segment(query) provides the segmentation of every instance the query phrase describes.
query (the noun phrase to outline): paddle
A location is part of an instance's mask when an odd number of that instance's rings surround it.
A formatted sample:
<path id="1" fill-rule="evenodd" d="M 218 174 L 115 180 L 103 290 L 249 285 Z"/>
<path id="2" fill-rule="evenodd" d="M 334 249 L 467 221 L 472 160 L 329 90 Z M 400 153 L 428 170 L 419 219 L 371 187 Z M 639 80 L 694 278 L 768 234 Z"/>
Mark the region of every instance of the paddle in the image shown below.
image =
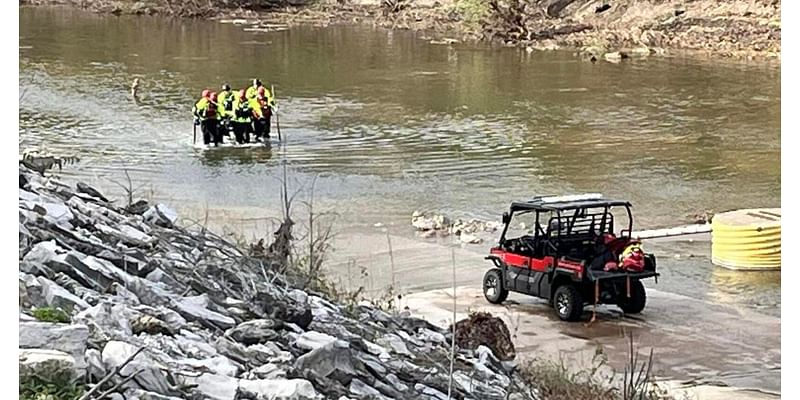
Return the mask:
<path id="1" fill-rule="evenodd" d="M 279 119 L 279 114 L 276 106 L 275 108 L 276 124 L 278 135 L 278 137 L 279 141 L 282 141 Z M 274 89 L 274 85 L 271 85 L 271 92 L 274 100 L 276 97 Z"/>

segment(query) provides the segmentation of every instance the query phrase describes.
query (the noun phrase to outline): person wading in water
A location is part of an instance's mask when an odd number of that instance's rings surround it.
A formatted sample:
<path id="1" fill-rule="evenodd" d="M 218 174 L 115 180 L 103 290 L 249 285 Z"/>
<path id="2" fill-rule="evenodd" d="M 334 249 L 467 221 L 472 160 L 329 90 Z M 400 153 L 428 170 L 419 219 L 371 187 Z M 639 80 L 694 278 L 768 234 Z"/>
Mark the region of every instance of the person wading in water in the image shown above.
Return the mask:
<path id="1" fill-rule="evenodd" d="M 232 123 L 234 133 L 237 143 L 241 144 L 250 142 L 249 134 L 251 129 L 252 110 L 250 104 L 250 103 L 246 97 L 246 90 L 242 89 L 234 100 L 232 107 L 233 112 Z"/>
<path id="2" fill-rule="evenodd" d="M 221 135 L 218 134 L 216 94 L 205 88 L 201 94 L 201 99 L 197 102 L 193 108 L 193 113 L 195 117 L 195 125 L 199 125 L 202 131 L 204 144 L 209 145 L 213 139 L 216 145 L 221 144 Z"/>

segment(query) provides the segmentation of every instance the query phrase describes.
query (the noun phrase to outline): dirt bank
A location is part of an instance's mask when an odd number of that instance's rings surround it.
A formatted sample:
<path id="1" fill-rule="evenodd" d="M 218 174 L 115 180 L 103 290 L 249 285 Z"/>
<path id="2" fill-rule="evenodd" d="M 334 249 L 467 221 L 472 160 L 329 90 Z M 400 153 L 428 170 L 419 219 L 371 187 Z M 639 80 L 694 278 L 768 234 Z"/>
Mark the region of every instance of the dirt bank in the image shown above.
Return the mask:
<path id="1" fill-rule="evenodd" d="M 485 41 L 501 45 L 522 46 L 529 51 L 563 49 L 581 50 L 586 57 L 616 62 L 627 57 L 688 54 L 723 58 L 780 61 L 781 37 L 781 4 L 774 0 L 699 0 L 695 1 L 663 0 L 638 1 L 634 0 L 441 0 L 292 0 L 228 0 L 216 3 L 195 1 L 151 0 L 140 1 L 122 0 L 22 0 L 20 4 L 66 4 L 104 13 L 123 14 L 158 14 L 183 17 L 226 18 L 244 18 L 246 23 L 259 26 L 309 24 L 317 25 L 346 24 L 368 24 L 387 28 L 423 31 L 434 41 L 445 43 L 469 41 Z"/>

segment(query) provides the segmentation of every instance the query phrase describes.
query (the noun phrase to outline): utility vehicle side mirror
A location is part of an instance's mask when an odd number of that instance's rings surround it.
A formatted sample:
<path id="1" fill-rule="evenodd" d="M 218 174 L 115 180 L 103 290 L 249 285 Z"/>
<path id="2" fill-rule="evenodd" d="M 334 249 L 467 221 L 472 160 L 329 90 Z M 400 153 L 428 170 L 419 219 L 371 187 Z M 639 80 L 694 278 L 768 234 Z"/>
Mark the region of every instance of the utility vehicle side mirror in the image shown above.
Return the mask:
<path id="1" fill-rule="evenodd" d="M 502 223 L 504 224 L 508 224 L 510 221 L 510 216 L 508 212 L 504 212 L 502 216 Z"/>

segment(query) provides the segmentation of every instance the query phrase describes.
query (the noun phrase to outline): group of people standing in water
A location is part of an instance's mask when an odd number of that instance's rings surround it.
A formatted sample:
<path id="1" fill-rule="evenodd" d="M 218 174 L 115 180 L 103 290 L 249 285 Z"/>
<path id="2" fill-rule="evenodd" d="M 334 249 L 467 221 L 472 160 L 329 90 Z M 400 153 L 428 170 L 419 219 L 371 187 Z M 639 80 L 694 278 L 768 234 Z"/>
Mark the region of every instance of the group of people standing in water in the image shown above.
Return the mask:
<path id="1" fill-rule="evenodd" d="M 263 85 L 259 79 L 253 79 L 252 85 L 237 92 L 232 91 L 229 84 L 224 83 L 219 93 L 206 89 L 202 90 L 201 97 L 193 107 L 194 122 L 195 126 L 200 126 L 202 132 L 204 145 L 209 145 L 213 142 L 217 146 L 223 143 L 223 137 L 233 134 L 237 144 L 250 143 L 252 133 L 256 142 L 267 141 L 270 137 L 271 118 L 275 104 L 273 94 Z"/>

